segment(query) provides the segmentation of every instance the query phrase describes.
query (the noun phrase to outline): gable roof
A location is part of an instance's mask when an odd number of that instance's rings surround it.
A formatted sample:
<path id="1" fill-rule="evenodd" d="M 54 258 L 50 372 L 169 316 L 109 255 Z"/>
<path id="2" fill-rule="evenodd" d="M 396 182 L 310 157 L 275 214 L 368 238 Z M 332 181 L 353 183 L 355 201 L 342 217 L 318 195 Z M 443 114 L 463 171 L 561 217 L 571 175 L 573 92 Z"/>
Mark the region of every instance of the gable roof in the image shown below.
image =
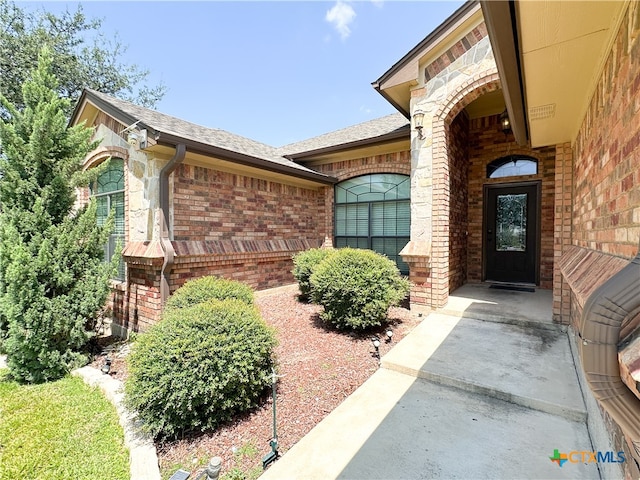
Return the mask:
<path id="1" fill-rule="evenodd" d="M 435 29 L 376 80 L 372 84 L 375 90 L 379 93 L 400 112 L 408 119 L 410 115 L 410 86 L 416 85 L 420 75 L 419 68 L 420 62 L 429 57 L 436 57 L 451 47 L 451 40 L 455 37 L 455 41 L 467 34 L 472 26 L 482 20 L 479 0 L 468 0 Z M 505 4 L 511 2 L 500 2 Z"/>
<path id="2" fill-rule="evenodd" d="M 139 129 L 147 129 L 149 137 L 155 139 L 158 144 L 172 146 L 184 143 L 189 151 L 212 155 L 227 160 L 316 181 L 327 184 L 335 183 L 336 179 L 302 166 L 279 154 L 277 148 L 219 129 L 209 128 L 176 118 L 91 89 L 84 89 L 69 123 L 73 124 L 78 118 L 86 102 L 90 103 L 127 126 L 136 123 Z"/>
<path id="3" fill-rule="evenodd" d="M 397 139 L 410 138 L 410 122 L 398 112 L 390 115 L 331 132 L 302 141 L 290 144 L 279 148 L 278 152 L 285 157 L 293 159 L 306 157 L 358 147 L 371 145 Z"/>

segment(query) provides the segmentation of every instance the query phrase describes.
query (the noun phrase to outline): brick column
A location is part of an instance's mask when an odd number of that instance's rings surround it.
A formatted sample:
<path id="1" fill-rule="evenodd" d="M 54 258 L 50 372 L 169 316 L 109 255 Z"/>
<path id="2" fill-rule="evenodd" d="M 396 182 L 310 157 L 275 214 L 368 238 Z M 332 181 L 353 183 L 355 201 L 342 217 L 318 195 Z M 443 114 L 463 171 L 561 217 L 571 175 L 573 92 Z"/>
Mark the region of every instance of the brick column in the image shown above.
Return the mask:
<path id="1" fill-rule="evenodd" d="M 450 199 L 449 164 L 449 122 L 434 122 L 433 131 L 433 230 L 431 274 L 432 278 L 432 307 L 437 308 L 445 306 L 448 300 L 449 290 L 449 221 Z"/>
<path id="2" fill-rule="evenodd" d="M 556 145 L 555 183 L 554 236 L 553 296 L 553 321 L 569 325 L 571 313 L 571 291 L 560 270 L 559 261 L 566 247 L 571 245 L 572 239 L 572 202 L 573 194 L 572 190 L 573 178 L 573 152 L 570 143 Z"/>
<path id="3" fill-rule="evenodd" d="M 432 297 L 432 287 L 431 268 L 430 264 L 431 258 L 431 243 L 427 240 L 413 240 L 404 247 L 400 254 L 404 260 L 410 267 L 410 273 L 409 280 L 411 281 L 410 304 L 431 308 L 433 306 Z"/>

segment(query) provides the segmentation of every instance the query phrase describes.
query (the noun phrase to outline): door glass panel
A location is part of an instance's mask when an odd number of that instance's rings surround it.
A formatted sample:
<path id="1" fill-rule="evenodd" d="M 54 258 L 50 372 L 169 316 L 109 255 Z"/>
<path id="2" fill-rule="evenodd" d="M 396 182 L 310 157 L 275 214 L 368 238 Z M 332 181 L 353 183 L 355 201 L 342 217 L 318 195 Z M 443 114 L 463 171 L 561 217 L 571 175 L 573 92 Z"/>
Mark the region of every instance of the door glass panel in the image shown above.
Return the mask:
<path id="1" fill-rule="evenodd" d="M 526 237 L 527 193 L 519 194 L 497 195 L 496 202 L 496 251 L 511 251 L 522 252 L 526 251 Z"/>

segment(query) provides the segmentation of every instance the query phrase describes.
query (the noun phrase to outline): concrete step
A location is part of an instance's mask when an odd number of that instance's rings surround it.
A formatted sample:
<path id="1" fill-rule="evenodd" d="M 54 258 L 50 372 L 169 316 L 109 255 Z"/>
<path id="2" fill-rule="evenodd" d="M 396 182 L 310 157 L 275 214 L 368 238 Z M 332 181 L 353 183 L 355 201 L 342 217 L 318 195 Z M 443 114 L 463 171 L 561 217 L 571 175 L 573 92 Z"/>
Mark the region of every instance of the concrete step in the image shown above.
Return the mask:
<path id="1" fill-rule="evenodd" d="M 586 412 L 566 333 L 547 326 L 540 328 L 515 324 L 491 322 L 436 313 L 432 313 L 380 361 L 382 367 L 436 383 L 510 402 L 529 408 L 575 421 L 586 422 Z"/>
<path id="2" fill-rule="evenodd" d="M 524 327 L 542 328 L 557 331 L 566 331 L 566 327 L 552 322 L 552 294 L 551 290 L 537 289 L 533 293 L 496 289 L 487 284 L 466 284 L 451 294 L 446 306 L 436 311 L 439 313 L 466 318 L 518 325 Z"/>

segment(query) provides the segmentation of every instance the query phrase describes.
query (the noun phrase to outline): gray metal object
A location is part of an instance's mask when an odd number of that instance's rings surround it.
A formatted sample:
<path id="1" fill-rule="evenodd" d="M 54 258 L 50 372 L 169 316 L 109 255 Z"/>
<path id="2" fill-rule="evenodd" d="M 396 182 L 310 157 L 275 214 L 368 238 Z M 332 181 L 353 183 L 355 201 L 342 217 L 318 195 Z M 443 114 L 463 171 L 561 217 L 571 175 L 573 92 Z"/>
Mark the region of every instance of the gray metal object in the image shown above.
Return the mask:
<path id="1" fill-rule="evenodd" d="M 263 457 L 262 463 L 263 465 L 263 469 L 265 469 L 272 463 L 278 459 L 279 455 L 278 448 L 278 444 L 276 416 L 276 388 L 278 376 L 273 370 L 271 377 L 272 388 L 273 404 L 273 436 L 271 442 L 270 440 L 271 451 Z"/>
<path id="2" fill-rule="evenodd" d="M 595 290 L 585 303 L 579 327 L 581 360 L 585 376 L 595 397 L 611 417 L 620 427 L 633 446 L 633 456 L 640 461 L 640 401 L 623 382 L 620 376 L 618 357 L 618 346 L 622 324 L 631 319 L 640 307 L 640 251 L 630 263 Z"/>

